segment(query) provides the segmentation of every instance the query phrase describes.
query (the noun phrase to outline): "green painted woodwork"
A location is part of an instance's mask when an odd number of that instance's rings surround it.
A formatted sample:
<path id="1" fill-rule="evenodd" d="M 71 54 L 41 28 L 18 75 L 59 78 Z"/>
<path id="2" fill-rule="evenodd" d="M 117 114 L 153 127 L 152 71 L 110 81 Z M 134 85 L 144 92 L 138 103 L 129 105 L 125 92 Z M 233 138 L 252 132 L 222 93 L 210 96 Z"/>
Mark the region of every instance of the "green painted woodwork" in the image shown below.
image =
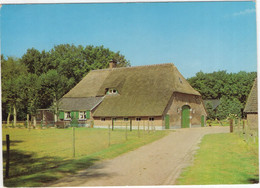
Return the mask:
<path id="1" fill-rule="evenodd" d="M 165 129 L 169 129 L 169 115 L 167 113 L 165 116 Z"/>
<path id="2" fill-rule="evenodd" d="M 75 112 L 76 118 L 77 119 L 79 119 L 79 111 L 77 111 Z"/>
<path id="3" fill-rule="evenodd" d="M 201 117 L 201 127 L 204 127 L 205 125 L 205 116 L 203 114 Z"/>
<path id="4" fill-rule="evenodd" d="M 185 104 L 182 108 L 182 122 L 181 127 L 184 128 L 189 128 L 190 122 L 190 107 L 186 105 Z"/>
<path id="5" fill-rule="evenodd" d="M 86 112 L 86 118 L 89 119 L 90 119 L 90 111 L 88 109 Z"/>
<path id="6" fill-rule="evenodd" d="M 65 112 L 61 111 L 59 113 L 59 119 L 64 119 L 64 113 Z"/>

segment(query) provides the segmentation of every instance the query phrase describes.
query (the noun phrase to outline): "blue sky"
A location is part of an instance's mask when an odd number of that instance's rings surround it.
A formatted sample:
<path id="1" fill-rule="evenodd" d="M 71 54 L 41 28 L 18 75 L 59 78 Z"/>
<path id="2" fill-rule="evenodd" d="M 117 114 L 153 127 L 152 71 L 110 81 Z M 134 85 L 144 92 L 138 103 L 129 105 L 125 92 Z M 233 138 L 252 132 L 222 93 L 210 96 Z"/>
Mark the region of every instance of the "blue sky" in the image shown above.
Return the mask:
<path id="1" fill-rule="evenodd" d="M 121 3 L 99 4 L 67 4 L 23 5 L 3 5 L 1 9 L 1 52 L 6 56 L 13 56 L 20 57 L 25 53 L 27 49 L 33 47 L 39 50 L 49 50 L 55 45 L 68 43 L 78 45 L 102 45 L 114 51 L 120 51 L 130 62 L 132 66 L 166 63 L 174 63 L 182 74 L 187 78 L 195 75 L 198 71 L 209 72 L 221 70 L 227 70 L 228 72 L 251 71 L 257 71 L 256 40 L 256 15 L 254 2 L 191 2 L 189 3 Z"/>

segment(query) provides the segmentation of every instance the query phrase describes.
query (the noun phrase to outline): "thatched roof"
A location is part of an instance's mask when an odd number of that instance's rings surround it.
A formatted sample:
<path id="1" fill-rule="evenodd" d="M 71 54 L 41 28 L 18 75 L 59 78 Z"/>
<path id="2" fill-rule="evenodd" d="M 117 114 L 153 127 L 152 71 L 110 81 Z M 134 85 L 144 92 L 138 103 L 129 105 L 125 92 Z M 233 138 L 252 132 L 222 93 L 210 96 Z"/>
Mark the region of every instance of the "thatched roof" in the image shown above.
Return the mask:
<path id="1" fill-rule="evenodd" d="M 244 111 L 246 113 L 258 113 L 258 99 L 257 84 L 257 78 L 256 78 L 253 85 L 249 95 L 247 101 Z"/>
<path id="2" fill-rule="evenodd" d="M 72 98 L 87 97 L 96 97 L 99 90 L 105 80 L 111 71 L 111 69 L 104 69 L 102 70 L 90 71 L 80 82 L 65 95 L 64 96 L 65 98 L 74 97 Z"/>
<path id="3" fill-rule="evenodd" d="M 160 64 L 158 65 L 142 66 L 123 68 L 116 68 L 111 71 L 98 91 L 97 96 L 103 96 L 108 88 L 116 88 L 119 94 L 113 95 L 106 95 L 104 99 L 95 112 L 94 117 L 133 116 L 161 116 L 163 113 L 173 93 L 177 92 L 195 95 L 201 95 L 193 89 L 173 64 Z M 103 72 L 99 70 L 98 72 Z"/>
<path id="4" fill-rule="evenodd" d="M 180 73 L 174 65 L 169 63 L 170 64 L 163 64 L 144 66 L 129 67 L 108 69 L 98 70 L 94 70 L 89 73 L 71 90 L 61 99 L 61 108 L 64 110 L 89 110 L 98 105 L 99 105 L 94 113 L 94 116 L 99 117 L 150 116 L 161 116 L 163 113 L 173 93 L 176 92 L 197 95 L 201 95 L 196 91 L 194 90 Z M 106 91 L 113 88 L 117 90 L 119 94 L 106 95 Z"/>
<path id="5" fill-rule="evenodd" d="M 67 111 L 82 111 L 91 110 L 96 106 L 102 101 L 102 97 L 94 97 L 80 98 L 64 97 L 59 101 L 60 109 L 60 110 Z"/>

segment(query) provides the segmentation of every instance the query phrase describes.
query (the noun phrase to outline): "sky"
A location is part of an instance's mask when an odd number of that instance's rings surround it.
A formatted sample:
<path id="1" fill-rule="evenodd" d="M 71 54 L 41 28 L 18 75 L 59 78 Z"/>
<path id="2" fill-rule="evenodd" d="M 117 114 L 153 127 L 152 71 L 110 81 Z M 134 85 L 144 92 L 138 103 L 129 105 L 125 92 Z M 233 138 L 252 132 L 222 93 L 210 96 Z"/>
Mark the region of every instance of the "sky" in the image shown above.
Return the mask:
<path id="1" fill-rule="evenodd" d="M 197 72 L 201 71 L 208 73 L 215 71 L 224 70 L 228 72 L 250 71 L 257 71 L 256 28 L 256 14 L 254 2 L 172 2 L 170 3 L 124 3 L 92 4 L 52 4 L 30 5 L 3 5 L 0 11 L 1 17 L 1 52 L 5 57 L 10 56 L 21 57 L 30 48 L 49 51 L 55 45 L 64 44 L 104 46 L 114 51 L 119 51 L 134 66 L 167 63 L 174 63 L 185 78 L 193 77 Z"/>

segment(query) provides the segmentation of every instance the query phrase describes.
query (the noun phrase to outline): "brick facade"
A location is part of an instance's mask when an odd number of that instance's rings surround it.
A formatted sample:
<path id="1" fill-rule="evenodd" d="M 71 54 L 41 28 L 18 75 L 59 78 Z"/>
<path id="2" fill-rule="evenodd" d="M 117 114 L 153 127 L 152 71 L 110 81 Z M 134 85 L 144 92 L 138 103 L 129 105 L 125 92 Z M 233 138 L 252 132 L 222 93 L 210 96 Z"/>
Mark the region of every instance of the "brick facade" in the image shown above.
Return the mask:
<path id="1" fill-rule="evenodd" d="M 170 128 L 181 128 L 181 123 L 182 107 L 187 104 L 190 108 L 190 127 L 194 127 L 201 126 L 201 116 L 204 115 L 206 121 L 206 119 L 207 113 L 206 113 L 203 102 L 201 98 L 201 96 L 191 95 L 180 93 L 174 93 L 170 100 L 170 101 L 165 111 L 165 114 L 169 114 L 170 118 Z"/>

